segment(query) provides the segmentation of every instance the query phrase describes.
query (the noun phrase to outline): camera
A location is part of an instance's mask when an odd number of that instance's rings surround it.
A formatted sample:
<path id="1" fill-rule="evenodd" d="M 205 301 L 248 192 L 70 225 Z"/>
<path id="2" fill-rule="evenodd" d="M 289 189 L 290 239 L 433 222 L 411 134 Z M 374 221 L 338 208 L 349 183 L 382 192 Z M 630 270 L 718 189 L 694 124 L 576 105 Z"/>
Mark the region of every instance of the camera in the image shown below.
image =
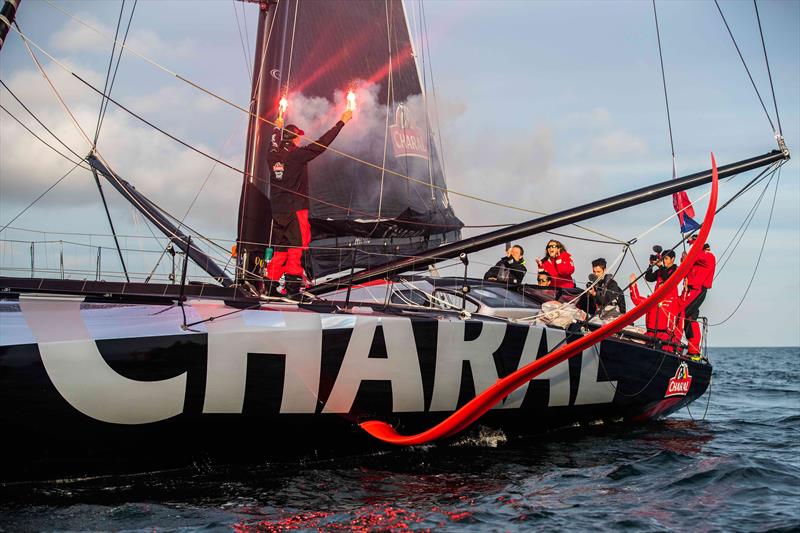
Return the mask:
<path id="1" fill-rule="evenodd" d="M 661 254 L 663 250 L 662 246 L 658 245 L 654 245 L 652 248 L 654 254 L 650 254 L 649 261 L 651 264 L 655 264 L 661 260 Z"/>

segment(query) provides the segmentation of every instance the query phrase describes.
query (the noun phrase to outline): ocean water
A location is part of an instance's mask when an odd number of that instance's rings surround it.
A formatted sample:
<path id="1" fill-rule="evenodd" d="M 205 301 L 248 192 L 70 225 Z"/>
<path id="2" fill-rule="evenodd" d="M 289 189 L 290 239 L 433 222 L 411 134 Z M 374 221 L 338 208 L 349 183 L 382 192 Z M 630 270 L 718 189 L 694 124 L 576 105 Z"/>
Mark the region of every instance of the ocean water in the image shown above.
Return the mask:
<path id="1" fill-rule="evenodd" d="M 532 439 L 508 440 L 501 434 L 484 434 L 447 447 L 431 446 L 367 456 L 295 464 L 243 466 L 196 465 L 193 469 L 76 481 L 0 486 L 0 531 L 184 531 L 379 530 L 525 531 L 586 530 L 800 531 L 800 348 L 716 348 L 709 354 L 716 367 L 710 393 L 682 412 L 660 422 L 637 426 L 614 426 L 565 429 Z"/>

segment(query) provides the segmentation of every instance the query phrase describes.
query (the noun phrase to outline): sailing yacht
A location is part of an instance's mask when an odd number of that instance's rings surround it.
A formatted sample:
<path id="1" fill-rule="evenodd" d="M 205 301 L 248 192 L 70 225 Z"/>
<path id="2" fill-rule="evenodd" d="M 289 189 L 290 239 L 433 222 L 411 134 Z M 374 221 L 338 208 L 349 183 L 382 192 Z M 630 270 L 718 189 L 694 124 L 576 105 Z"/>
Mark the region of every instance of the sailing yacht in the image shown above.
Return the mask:
<path id="1" fill-rule="evenodd" d="M 457 259 L 466 267 L 471 253 L 711 183 L 712 191 L 697 244 L 689 249 L 684 272 L 706 239 L 714 218 L 717 180 L 755 169 L 774 166 L 789 157 L 785 148 L 550 214 L 467 238 L 451 204 L 438 145 L 427 111 L 421 73 L 403 2 L 263 0 L 259 5 L 246 152 L 238 216 L 235 257 L 224 264 L 198 247 L 200 238 L 124 179 L 96 149 L 81 161 L 96 178 L 110 185 L 167 238 L 180 259 L 172 282 L 0 277 L 0 411 L 13 448 L 1 461 L 5 479 L 187 464 L 200 458 L 229 461 L 344 453 L 452 439 L 480 425 L 512 435 L 536 434 L 568 425 L 645 421 L 669 415 L 701 397 L 711 384 L 712 364 L 685 357 L 679 338 L 666 344 L 625 328 L 659 302 L 681 275 L 626 314 L 602 326 L 575 321 L 567 327 L 547 326 L 541 319 L 541 303 L 503 287 L 464 276 L 447 278 L 425 277 L 426 269 L 444 260 Z M 257 285 L 276 247 L 271 238 L 271 188 L 279 185 L 272 174 L 267 150 L 279 113 L 310 131 L 325 131 L 345 105 L 356 105 L 364 114 L 315 162 L 308 189 L 312 240 L 303 260 L 309 281 L 305 303 L 262 298 Z M 209 275 L 202 281 L 187 279 L 189 259 Z M 11 21 L 19 2 L 6 1 L 5 16 Z M 94 88 L 134 117 L 136 112 Z M 21 30 L 18 37 L 33 45 Z"/>

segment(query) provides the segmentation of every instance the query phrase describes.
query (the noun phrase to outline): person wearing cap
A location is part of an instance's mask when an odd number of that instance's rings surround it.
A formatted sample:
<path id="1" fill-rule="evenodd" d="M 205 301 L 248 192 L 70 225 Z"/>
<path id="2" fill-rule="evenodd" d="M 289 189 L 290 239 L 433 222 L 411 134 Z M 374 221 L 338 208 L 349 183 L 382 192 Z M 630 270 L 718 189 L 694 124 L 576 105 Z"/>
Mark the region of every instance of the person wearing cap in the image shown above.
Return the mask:
<path id="1" fill-rule="evenodd" d="M 709 244 L 705 243 L 702 251 L 692 265 L 684 282 L 684 287 L 682 298 L 685 309 L 684 328 L 688 346 L 687 356 L 699 358 L 701 350 L 701 329 L 698 322 L 699 309 L 706 297 L 707 292 L 712 286 L 715 272 L 716 260 Z M 698 235 L 692 235 L 688 241 L 689 245 L 694 245 Z"/>
<path id="2" fill-rule="evenodd" d="M 278 280 L 284 276 L 287 295 L 291 296 L 299 294 L 303 276 L 303 268 L 301 262 L 303 250 L 307 249 L 311 239 L 311 233 L 308 218 L 309 198 L 308 173 L 307 164 L 324 152 L 337 136 L 346 123 L 352 119 L 352 111 L 347 109 L 337 123 L 317 140 L 305 146 L 300 146 L 304 131 L 294 124 L 283 127 L 284 122 L 282 116 L 276 120 L 270 144 L 268 157 L 270 168 L 272 223 L 271 244 L 276 250 L 267 268 L 268 285 L 266 293 L 272 296 L 277 295 Z"/>

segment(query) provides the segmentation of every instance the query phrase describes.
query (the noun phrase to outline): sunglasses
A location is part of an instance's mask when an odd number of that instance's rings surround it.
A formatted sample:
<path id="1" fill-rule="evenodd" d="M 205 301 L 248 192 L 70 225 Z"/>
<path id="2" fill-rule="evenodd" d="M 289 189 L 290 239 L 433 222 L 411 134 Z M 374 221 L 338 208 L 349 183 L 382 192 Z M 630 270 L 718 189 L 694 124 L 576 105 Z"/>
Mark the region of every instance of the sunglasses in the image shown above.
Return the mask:
<path id="1" fill-rule="evenodd" d="M 538 282 L 540 283 L 544 283 L 548 282 L 548 279 L 546 278 L 538 278 Z"/>
<path id="2" fill-rule="evenodd" d="M 548 244 L 546 248 L 548 249 L 553 248 L 558 249 L 559 247 L 559 245 L 553 244 Z"/>

